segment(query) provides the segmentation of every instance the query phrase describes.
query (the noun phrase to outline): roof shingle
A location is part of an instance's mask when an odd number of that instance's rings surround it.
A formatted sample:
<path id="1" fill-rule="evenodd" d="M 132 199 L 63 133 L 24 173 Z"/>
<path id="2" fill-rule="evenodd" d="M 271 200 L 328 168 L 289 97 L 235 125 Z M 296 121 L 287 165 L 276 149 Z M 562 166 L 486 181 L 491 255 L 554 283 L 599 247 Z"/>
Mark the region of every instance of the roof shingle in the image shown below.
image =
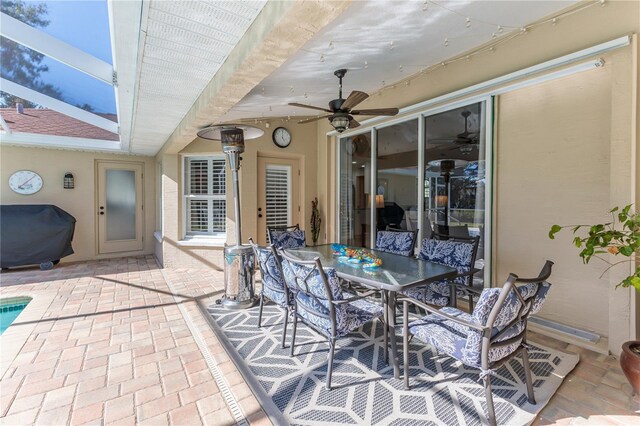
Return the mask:
<path id="1" fill-rule="evenodd" d="M 97 139 L 115 141 L 119 141 L 119 135 L 76 119 L 50 109 L 46 109 L 24 108 L 24 113 L 18 113 L 15 108 L 0 108 L 0 113 L 10 128 L 12 132 L 34 133 L 58 136 L 76 137 L 92 139 Z M 98 114 L 112 121 L 117 121 L 116 116 L 112 114 Z"/>

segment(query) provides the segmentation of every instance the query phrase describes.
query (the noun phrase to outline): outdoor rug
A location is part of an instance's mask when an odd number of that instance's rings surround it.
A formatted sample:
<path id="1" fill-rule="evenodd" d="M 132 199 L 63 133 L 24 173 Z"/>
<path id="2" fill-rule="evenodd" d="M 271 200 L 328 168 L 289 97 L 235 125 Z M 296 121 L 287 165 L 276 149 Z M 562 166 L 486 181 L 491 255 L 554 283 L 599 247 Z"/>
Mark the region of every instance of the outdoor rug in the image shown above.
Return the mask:
<path id="1" fill-rule="evenodd" d="M 229 311 L 218 305 L 209 307 L 215 331 L 274 424 L 319 425 L 467 425 L 486 424 L 486 405 L 483 387 L 476 369 L 468 368 L 448 356 L 437 354 L 433 348 L 415 339 L 410 343 L 411 391 L 404 390 L 402 380 L 393 379 L 393 368 L 384 362 L 382 324 L 378 321 L 367 325 L 345 338 L 339 339 L 336 350 L 331 392 L 325 389 L 328 347 L 324 338 L 300 322 L 297 330 L 295 356 L 289 357 L 291 330 L 289 325 L 286 348 L 281 350 L 282 310 L 273 304 L 265 304 L 262 327 L 257 327 L 258 306 L 247 310 Z M 530 357 L 537 405 L 528 404 L 521 359 L 516 357 L 500 368 L 491 380 L 498 423 L 502 425 L 524 425 L 532 422 L 579 360 L 578 355 L 571 355 L 535 345 L 530 351 Z M 401 339 L 398 335 L 399 357 L 402 361 Z"/>

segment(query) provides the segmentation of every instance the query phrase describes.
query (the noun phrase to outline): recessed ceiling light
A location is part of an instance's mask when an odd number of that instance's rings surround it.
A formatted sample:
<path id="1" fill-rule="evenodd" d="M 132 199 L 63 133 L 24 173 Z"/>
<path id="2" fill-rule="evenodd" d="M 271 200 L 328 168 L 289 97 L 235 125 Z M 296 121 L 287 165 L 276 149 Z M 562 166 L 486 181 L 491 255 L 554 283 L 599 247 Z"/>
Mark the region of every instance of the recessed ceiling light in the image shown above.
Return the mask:
<path id="1" fill-rule="evenodd" d="M 352 164 L 357 164 L 357 162 L 356 161 L 352 161 Z"/>

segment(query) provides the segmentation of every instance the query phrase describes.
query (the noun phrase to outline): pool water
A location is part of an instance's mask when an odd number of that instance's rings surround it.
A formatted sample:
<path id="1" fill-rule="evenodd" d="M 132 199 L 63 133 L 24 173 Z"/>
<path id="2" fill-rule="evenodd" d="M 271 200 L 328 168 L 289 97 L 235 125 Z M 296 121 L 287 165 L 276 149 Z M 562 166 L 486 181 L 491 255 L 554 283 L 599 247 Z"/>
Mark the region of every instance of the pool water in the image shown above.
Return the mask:
<path id="1" fill-rule="evenodd" d="M 23 297 L 21 298 L 15 298 L 0 300 L 0 336 L 7 329 L 25 308 L 32 298 Z"/>

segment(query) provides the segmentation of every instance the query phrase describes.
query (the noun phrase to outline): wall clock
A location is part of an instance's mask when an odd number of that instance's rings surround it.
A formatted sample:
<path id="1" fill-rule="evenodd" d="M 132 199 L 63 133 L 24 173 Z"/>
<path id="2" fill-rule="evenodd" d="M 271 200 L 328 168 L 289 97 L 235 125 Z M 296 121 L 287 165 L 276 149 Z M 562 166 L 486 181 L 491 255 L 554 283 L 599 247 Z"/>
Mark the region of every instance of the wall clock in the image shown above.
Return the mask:
<path id="1" fill-rule="evenodd" d="M 272 136 L 273 141 L 275 145 L 281 148 L 287 148 L 290 144 L 292 139 L 291 134 L 288 129 L 283 127 L 279 127 L 274 130 Z"/>
<path id="2" fill-rule="evenodd" d="M 12 174 L 9 179 L 9 185 L 10 189 L 19 194 L 24 195 L 29 195 L 37 192 L 43 187 L 43 180 L 40 175 L 35 172 L 27 170 L 20 170 Z"/>

